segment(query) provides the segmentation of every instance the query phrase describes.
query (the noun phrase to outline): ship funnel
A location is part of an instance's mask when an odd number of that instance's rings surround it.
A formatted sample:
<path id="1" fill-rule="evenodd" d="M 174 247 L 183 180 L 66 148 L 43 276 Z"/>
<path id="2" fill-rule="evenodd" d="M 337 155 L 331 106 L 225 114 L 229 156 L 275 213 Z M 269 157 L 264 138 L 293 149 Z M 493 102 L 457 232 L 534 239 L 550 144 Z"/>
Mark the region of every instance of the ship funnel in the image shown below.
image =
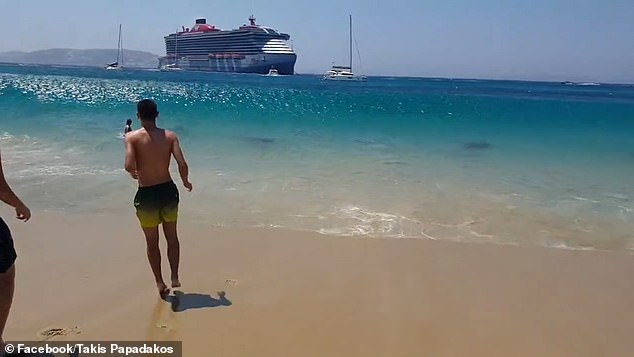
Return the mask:
<path id="1" fill-rule="evenodd" d="M 206 19 L 204 18 L 199 18 L 195 20 L 195 23 L 198 24 L 206 24 Z"/>

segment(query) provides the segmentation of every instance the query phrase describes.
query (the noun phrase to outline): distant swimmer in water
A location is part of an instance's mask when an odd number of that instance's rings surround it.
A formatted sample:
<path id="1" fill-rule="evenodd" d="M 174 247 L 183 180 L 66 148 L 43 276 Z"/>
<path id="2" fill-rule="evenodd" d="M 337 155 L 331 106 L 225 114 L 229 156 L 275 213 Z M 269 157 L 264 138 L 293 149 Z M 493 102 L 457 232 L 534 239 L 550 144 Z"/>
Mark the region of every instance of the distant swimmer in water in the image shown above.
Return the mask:
<path id="1" fill-rule="evenodd" d="M 132 126 L 131 128 L 132 121 L 131 119 L 127 119 L 124 129 L 124 136 L 128 133 L 132 131 Z"/>

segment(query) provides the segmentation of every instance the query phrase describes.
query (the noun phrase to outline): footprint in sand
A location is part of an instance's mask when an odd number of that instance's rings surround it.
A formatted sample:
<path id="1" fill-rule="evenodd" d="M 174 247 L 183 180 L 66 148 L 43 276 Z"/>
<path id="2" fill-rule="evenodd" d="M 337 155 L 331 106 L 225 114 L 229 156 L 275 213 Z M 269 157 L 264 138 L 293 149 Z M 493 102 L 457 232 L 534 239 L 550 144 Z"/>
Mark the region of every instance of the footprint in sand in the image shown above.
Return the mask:
<path id="1" fill-rule="evenodd" d="M 167 332 L 171 332 L 174 331 L 174 328 L 171 326 L 167 324 L 163 323 L 160 323 L 155 326 L 157 329 L 161 329 L 167 331 Z"/>
<path id="2" fill-rule="evenodd" d="M 72 328 L 63 328 L 57 327 L 45 328 L 38 332 L 38 336 L 45 340 L 60 336 L 76 335 L 82 333 L 76 326 Z"/>
<path id="3" fill-rule="evenodd" d="M 225 282 L 228 285 L 234 286 L 238 286 L 239 285 L 239 281 L 234 279 L 226 279 Z"/>
<path id="4" fill-rule="evenodd" d="M 178 330 L 178 322 L 173 315 L 165 305 L 164 302 L 159 300 L 155 306 L 151 318 L 150 323 L 148 326 L 146 340 L 180 340 Z"/>

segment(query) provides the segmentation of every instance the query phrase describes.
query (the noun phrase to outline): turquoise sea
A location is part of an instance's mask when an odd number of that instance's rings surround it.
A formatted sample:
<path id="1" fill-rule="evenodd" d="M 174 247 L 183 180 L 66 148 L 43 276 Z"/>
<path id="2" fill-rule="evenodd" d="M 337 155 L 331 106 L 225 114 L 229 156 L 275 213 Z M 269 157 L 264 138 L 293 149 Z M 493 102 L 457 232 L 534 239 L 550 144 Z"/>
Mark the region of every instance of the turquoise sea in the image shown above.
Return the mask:
<path id="1" fill-rule="evenodd" d="M 586 83 L 573 85 L 539 82 L 373 77 L 362 83 L 327 82 L 314 75 L 275 77 L 240 74 L 168 73 L 153 71 L 106 71 L 96 68 L 72 68 L 0 65 L 0 143 L 6 177 L 34 210 L 133 214 L 132 200 L 136 185 L 123 170 L 123 143 L 121 134 L 126 118 L 135 118 L 135 101 L 149 96 L 159 104 L 159 125 L 177 131 L 191 168 L 192 194 L 182 192 L 181 218 L 192 222 L 206 222 L 221 226 L 277 227 L 346 236 L 452 240 L 591 249 L 634 250 L 634 86 Z"/>

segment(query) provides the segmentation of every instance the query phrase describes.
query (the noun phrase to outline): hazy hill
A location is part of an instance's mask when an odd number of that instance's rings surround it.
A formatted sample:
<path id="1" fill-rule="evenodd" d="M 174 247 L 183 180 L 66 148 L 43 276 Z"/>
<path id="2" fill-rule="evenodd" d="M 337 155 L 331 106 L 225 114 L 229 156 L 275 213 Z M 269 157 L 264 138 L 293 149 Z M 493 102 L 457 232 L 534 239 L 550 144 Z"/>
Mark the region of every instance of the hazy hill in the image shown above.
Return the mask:
<path id="1" fill-rule="evenodd" d="M 65 49 L 57 48 L 53 49 L 41 50 L 30 52 L 13 51 L 0 53 L 0 62 L 32 64 L 63 65 L 90 66 L 103 66 L 116 60 L 117 49 Z M 123 63 L 124 67 L 156 68 L 158 64 L 158 55 L 147 52 L 131 50 L 124 50 L 123 55 Z"/>

